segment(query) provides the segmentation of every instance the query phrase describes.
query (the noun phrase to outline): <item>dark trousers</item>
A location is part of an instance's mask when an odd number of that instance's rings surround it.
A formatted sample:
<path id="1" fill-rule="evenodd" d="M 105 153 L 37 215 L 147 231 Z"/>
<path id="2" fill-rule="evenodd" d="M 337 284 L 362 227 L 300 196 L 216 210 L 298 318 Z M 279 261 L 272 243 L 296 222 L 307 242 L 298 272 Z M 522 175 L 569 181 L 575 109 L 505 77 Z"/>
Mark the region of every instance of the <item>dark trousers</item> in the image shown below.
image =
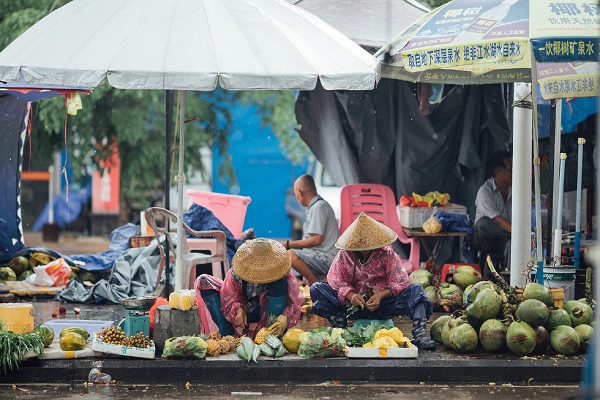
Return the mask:
<path id="1" fill-rule="evenodd" d="M 288 292 L 288 286 L 287 277 L 285 276 L 280 279 L 274 282 L 268 284 L 267 292 L 267 296 L 274 297 L 280 297 L 287 296 Z M 247 316 L 249 322 L 259 322 L 261 315 L 261 309 L 260 304 Z M 209 289 L 211 290 L 201 290 L 200 293 L 203 298 L 210 296 L 211 294 L 218 293 L 216 290 Z M 242 285 L 243 287 L 246 285 Z"/>
<path id="2" fill-rule="evenodd" d="M 488 217 L 482 217 L 477 220 L 474 227 L 479 243 L 480 250 L 487 253 L 500 253 L 504 252 L 506 245 L 511 238 L 511 233 L 507 231 Z"/>
<path id="3" fill-rule="evenodd" d="M 366 309 L 360 310 L 348 317 L 353 320 L 362 319 L 388 319 L 402 315 L 408 315 L 411 319 L 424 317 L 429 318 L 433 312 L 433 308 L 429 300 L 425 294 L 422 286 L 415 284 L 410 284 L 401 294 L 396 297 L 392 296 L 382 300 L 378 309 L 372 312 Z M 338 317 L 346 318 L 347 312 L 346 304 L 341 304 L 337 297 L 337 292 L 324 282 L 318 282 L 311 285 L 310 293 L 313 304 L 312 311 L 315 314 L 325 318 L 334 317 Z M 424 304 L 425 311 L 425 315 L 415 315 L 415 309 Z"/>

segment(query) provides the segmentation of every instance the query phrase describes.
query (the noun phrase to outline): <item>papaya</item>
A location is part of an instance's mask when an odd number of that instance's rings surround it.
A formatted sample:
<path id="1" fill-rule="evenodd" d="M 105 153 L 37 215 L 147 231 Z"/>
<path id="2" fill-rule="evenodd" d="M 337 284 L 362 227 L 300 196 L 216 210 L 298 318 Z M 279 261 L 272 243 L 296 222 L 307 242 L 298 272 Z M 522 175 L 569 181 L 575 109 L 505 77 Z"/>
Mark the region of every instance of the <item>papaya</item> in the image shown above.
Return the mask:
<path id="1" fill-rule="evenodd" d="M 84 349 L 86 345 L 86 340 L 80 334 L 73 332 L 69 332 L 60 337 L 59 342 L 60 348 L 64 351 L 75 351 Z"/>
<path id="2" fill-rule="evenodd" d="M 33 332 L 38 334 L 40 337 L 44 345 L 44 347 L 47 347 L 53 342 L 55 333 L 54 332 L 54 331 L 49 325 L 45 324 L 41 324 L 36 326 L 33 330 Z"/>
<path id="3" fill-rule="evenodd" d="M 61 331 L 59 336 L 61 337 L 61 338 L 67 334 L 72 333 L 77 333 L 87 341 L 90 335 L 85 329 L 77 327 L 69 327 L 62 330 Z"/>

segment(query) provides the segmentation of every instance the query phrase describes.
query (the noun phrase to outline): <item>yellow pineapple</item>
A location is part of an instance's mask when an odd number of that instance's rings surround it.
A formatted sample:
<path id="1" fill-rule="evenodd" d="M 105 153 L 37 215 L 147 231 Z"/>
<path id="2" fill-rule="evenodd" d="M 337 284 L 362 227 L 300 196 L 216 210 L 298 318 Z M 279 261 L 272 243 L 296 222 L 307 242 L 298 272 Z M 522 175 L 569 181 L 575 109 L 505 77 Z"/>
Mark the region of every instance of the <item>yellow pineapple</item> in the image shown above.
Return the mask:
<path id="1" fill-rule="evenodd" d="M 217 340 L 211 339 L 207 339 L 206 342 L 208 346 L 207 348 L 207 352 L 208 356 L 217 356 L 222 353 L 221 352 L 222 348 L 221 347 Z"/>
<path id="2" fill-rule="evenodd" d="M 267 320 L 266 326 L 260 329 L 256 334 L 254 342 L 257 344 L 263 344 L 267 335 L 269 334 L 267 330 L 269 326 L 270 326 L 276 321 L 277 317 L 276 315 L 269 314 Z"/>
<path id="3" fill-rule="evenodd" d="M 209 339 L 218 340 L 222 338 L 221 334 L 218 332 L 211 332 L 208 336 Z"/>
<path id="4" fill-rule="evenodd" d="M 224 339 L 218 339 L 217 342 L 221 348 L 221 354 L 224 354 L 230 351 L 230 345 L 228 341 Z"/>
<path id="5" fill-rule="evenodd" d="M 227 341 L 229 345 L 229 351 L 230 351 L 234 350 L 237 346 L 238 342 L 236 338 L 235 337 L 231 335 L 226 335 L 228 336 L 224 336 L 222 339 Z"/>

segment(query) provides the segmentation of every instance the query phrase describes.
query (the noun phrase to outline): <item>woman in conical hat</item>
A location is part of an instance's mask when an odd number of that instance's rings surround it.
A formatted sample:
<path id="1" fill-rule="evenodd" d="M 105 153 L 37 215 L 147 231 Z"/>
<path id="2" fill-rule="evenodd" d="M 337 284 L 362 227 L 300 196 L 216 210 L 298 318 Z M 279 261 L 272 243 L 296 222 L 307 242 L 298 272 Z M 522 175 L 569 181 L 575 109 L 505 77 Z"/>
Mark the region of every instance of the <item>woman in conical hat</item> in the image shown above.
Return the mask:
<path id="1" fill-rule="evenodd" d="M 361 319 L 384 320 L 401 315 L 409 315 L 413 321 L 413 341 L 417 347 L 424 349 L 435 349 L 435 342 L 427 338 L 425 323 L 434 310 L 421 285 L 410 284 L 404 264 L 408 262 L 401 259 L 393 250 L 391 244 L 397 240 L 397 234 L 391 229 L 363 213 L 361 213 L 339 238 L 335 246 L 340 249 L 327 275 L 327 283 L 316 283 L 311 286 L 310 292 L 313 303 L 312 312 L 327 319 L 335 327 L 347 327 L 347 317 L 354 320 Z M 348 315 L 348 308 L 352 306 L 358 310 Z"/>
<path id="2" fill-rule="evenodd" d="M 261 238 L 247 241 L 239 247 L 232 261 L 232 269 L 228 271 L 222 283 L 212 276 L 202 275 L 196 281 L 196 289 L 202 298 L 221 334 L 232 334 L 234 329 L 242 332 L 253 338 L 261 328 L 266 327 L 269 334 L 281 336 L 288 327 L 295 326 L 301 316 L 301 307 L 304 299 L 299 290 L 296 278 L 291 269 L 291 259 L 284 246 L 275 240 Z M 252 323 L 253 329 L 249 328 Z"/>

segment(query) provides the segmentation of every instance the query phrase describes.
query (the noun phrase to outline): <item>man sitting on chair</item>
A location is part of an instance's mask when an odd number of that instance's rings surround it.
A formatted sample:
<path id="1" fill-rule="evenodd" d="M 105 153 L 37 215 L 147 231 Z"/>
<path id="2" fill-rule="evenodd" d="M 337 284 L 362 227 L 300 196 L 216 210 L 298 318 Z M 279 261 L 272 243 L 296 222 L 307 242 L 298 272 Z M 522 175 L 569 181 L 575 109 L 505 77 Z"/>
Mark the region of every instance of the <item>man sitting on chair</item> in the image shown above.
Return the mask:
<path id="1" fill-rule="evenodd" d="M 311 175 L 302 175 L 294 182 L 294 191 L 296 198 L 301 205 L 308 208 L 306 220 L 303 226 L 303 239 L 294 241 L 288 240 L 281 242 L 286 248 L 291 257 L 293 270 L 298 278 L 304 277 L 310 285 L 318 281 L 316 275 L 326 275 L 337 252 L 335 242 L 339 235 L 338 224 L 333 209 L 317 192 L 314 180 Z"/>
<path id="2" fill-rule="evenodd" d="M 404 261 L 396 254 L 390 245 L 398 238 L 394 231 L 365 214 L 361 213 L 339 238 L 336 245 L 340 250 L 333 262 L 327 277 L 327 283 L 317 282 L 311 286 L 310 293 L 313 303 L 312 312 L 327 319 L 335 327 L 347 327 L 347 318 L 356 319 L 388 319 L 401 315 L 409 315 L 413 321 L 412 335 L 414 344 L 421 349 L 435 349 L 436 343 L 427 337 L 426 322 L 433 312 L 433 308 L 422 287 L 417 284 L 410 284 L 408 275 L 403 265 Z M 354 306 L 358 310 L 347 316 L 349 306 Z"/>

